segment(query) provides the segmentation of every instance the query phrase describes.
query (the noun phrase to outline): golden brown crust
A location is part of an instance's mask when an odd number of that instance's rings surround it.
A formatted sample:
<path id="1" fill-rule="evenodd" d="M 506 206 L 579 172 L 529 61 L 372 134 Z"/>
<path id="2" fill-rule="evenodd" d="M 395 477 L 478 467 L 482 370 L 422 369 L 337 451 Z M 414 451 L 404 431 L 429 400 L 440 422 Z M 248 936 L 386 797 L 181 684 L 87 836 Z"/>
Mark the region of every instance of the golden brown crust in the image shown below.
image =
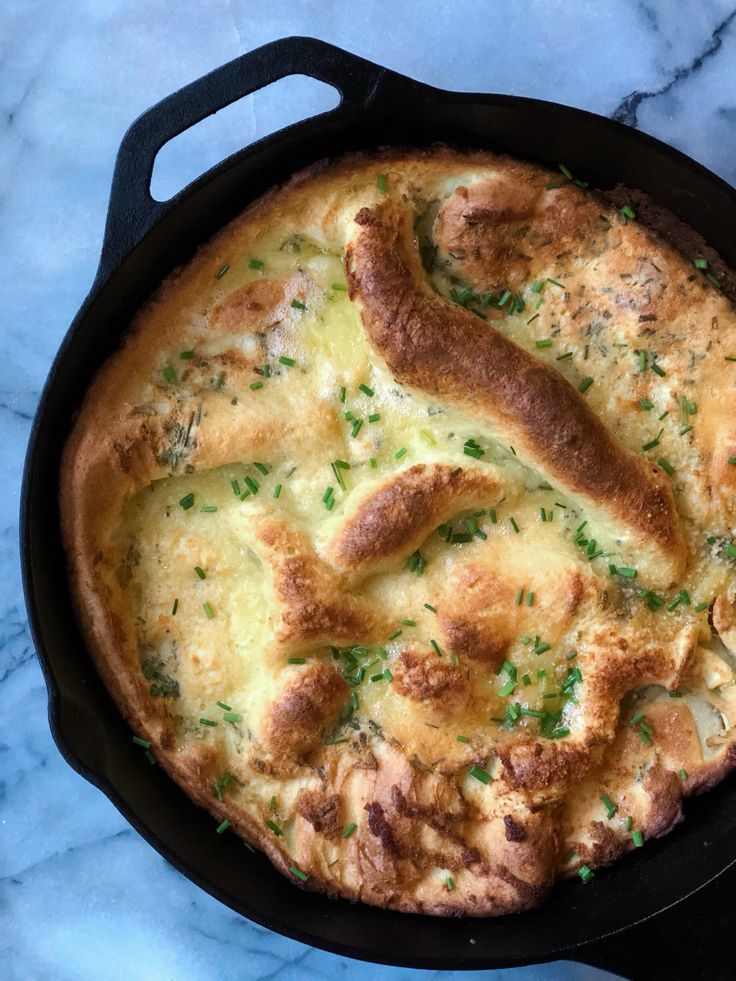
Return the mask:
<path id="1" fill-rule="evenodd" d="M 682 816 L 682 797 L 705 790 L 736 767 L 736 682 L 725 648 L 736 651 L 736 582 L 728 546 L 736 523 L 735 398 L 736 317 L 725 299 L 660 239 L 595 197 L 566 184 L 550 192 L 544 171 L 506 158 L 441 149 L 349 157 L 309 169 L 258 201 L 164 284 L 135 320 L 123 346 L 95 379 L 64 452 L 61 508 L 72 586 L 83 631 L 104 680 L 135 733 L 147 738 L 158 760 L 195 801 L 257 846 L 298 886 L 383 906 L 436 915 L 498 915 L 539 904 L 558 876 L 599 864 L 670 830 Z M 344 254 L 352 303 L 340 289 Z M 575 390 L 586 375 L 596 378 L 583 397 Z"/>
<path id="2" fill-rule="evenodd" d="M 391 198 L 374 208 L 362 208 L 355 217 L 356 228 L 347 247 L 345 263 L 351 299 L 357 304 L 371 342 L 399 382 L 463 405 L 492 424 L 501 438 L 507 439 L 556 485 L 614 524 L 637 550 L 652 558 L 650 576 L 656 585 L 671 585 L 684 568 L 685 548 L 671 491 L 655 469 L 617 444 L 584 400 L 563 377 L 494 330 L 479 331 L 476 317 L 432 292 L 421 273 L 416 251 L 411 244 L 411 211 Z"/>
<path id="3" fill-rule="evenodd" d="M 434 464 L 413 466 L 378 485 L 356 502 L 351 513 L 342 523 L 339 534 L 330 546 L 330 558 L 337 567 L 358 568 L 365 572 L 402 560 L 414 551 L 441 521 L 477 503 L 499 498 L 503 495 L 504 485 L 499 475 L 490 471 L 482 472 L 465 467 Z"/>

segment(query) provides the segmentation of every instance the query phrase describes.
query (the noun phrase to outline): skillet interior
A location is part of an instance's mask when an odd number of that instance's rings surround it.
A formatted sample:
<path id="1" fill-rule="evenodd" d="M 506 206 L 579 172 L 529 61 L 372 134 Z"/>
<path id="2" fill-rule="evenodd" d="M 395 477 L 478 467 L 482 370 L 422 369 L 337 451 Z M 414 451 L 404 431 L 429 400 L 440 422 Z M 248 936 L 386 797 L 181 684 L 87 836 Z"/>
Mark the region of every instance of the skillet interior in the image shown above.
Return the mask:
<path id="1" fill-rule="evenodd" d="M 553 165 L 560 160 L 604 190 L 620 183 L 641 188 L 703 234 L 729 265 L 736 265 L 736 247 L 727 236 L 736 216 L 736 195 L 725 184 L 683 156 L 649 138 L 604 119 L 564 107 L 517 98 L 443 93 L 391 74 L 315 41 L 294 38 L 240 58 L 229 89 L 221 70 L 166 101 L 170 132 L 162 134 L 156 110 L 142 119 L 124 141 L 113 187 L 112 204 L 99 276 L 55 362 L 40 405 L 29 448 L 22 511 L 23 565 L 30 620 L 49 686 L 51 724 L 57 744 L 73 766 L 105 792 L 148 841 L 185 874 L 242 914 L 301 941 L 370 960 L 433 968 L 505 966 L 547 958 L 640 921 L 696 889 L 736 860 L 729 815 L 736 793 L 733 779 L 688 806 L 688 820 L 674 834 L 600 874 L 590 889 L 563 883 L 550 903 L 538 911 L 499 921 L 435 921 L 331 901 L 293 889 L 261 856 L 250 856 L 236 839 L 212 835 L 210 820 L 157 769 L 146 767 L 83 649 L 66 589 L 66 566 L 59 536 L 57 504 L 59 456 L 71 417 L 89 380 L 114 347 L 136 308 L 171 269 L 188 258 L 200 242 L 270 185 L 319 157 L 386 144 L 428 145 L 436 141 L 490 148 Z M 240 88 L 232 99 L 294 70 L 321 78 L 344 89 L 345 101 L 338 109 L 277 134 L 229 159 L 161 208 L 139 191 L 146 185 L 157 148 L 174 133 L 229 101 L 233 84 Z"/>

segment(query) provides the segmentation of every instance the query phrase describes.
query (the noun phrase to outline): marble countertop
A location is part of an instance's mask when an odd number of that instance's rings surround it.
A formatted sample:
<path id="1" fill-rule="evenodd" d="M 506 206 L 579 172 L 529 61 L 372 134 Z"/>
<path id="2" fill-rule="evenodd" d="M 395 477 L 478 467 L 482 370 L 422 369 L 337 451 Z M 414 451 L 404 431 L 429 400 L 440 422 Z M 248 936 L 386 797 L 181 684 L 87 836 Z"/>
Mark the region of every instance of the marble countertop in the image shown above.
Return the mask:
<path id="1" fill-rule="evenodd" d="M 413 77 L 450 89 L 516 93 L 567 103 L 616 118 L 671 142 L 734 184 L 736 177 L 736 33 L 735 0 L 613 0 L 606 4 L 569 0 L 510 0 L 506 3 L 360 0 L 274 0 L 258 5 L 239 0 L 65 0 L 6 0 L 0 7 L 0 269 L 0 324 L 6 348 L 0 362 L 0 459 L 8 480 L 0 502 L 3 588 L 0 627 L 0 957 L 5 979 L 304 979 L 417 979 L 430 973 L 365 965 L 315 950 L 255 926 L 223 907 L 173 870 L 132 830 L 105 797 L 69 768 L 51 740 L 46 715 L 46 691 L 27 628 L 17 553 L 17 517 L 23 456 L 36 403 L 55 350 L 94 278 L 114 157 L 122 132 L 137 114 L 173 90 L 238 54 L 276 37 L 299 33 L 319 36 Z M 263 92 L 194 130 L 159 157 L 154 186 L 165 197 L 226 154 L 281 123 L 326 108 L 334 100 L 331 91 L 291 79 L 282 91 Z M 569 962 L 484 974 L 484 978 L 591 979 L 608 975 Z"/>

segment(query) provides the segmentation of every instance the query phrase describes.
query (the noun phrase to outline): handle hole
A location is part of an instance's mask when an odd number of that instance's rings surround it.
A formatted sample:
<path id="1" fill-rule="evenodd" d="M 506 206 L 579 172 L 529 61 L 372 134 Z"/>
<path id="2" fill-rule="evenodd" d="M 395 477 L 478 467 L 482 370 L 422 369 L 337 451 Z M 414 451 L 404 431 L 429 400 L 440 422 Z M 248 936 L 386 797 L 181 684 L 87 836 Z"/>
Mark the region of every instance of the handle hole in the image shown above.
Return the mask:
<path id="1" fill-rule="evenodd" d="M 240 99 L 201 121 L 170 140 L 160 149 L 155 159 L 150 185 L 151 197 L 160 202 L 167 201 L 203 173 L 243 147 L 297 121 L 333 109 L 340 101 L 340 95 L 334 87 L 307 76 L 294 75 L 280 79 L 269 85 Z"/>

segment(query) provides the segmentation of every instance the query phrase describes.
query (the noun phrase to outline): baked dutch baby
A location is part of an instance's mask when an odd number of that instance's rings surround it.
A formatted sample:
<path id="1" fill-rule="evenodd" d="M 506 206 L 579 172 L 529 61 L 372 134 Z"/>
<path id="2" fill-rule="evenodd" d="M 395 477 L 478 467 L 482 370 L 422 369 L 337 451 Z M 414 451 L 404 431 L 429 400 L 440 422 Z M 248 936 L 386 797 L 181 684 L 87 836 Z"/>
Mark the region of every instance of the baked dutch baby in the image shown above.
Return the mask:
<path id="1" fill-rule="evenodd" d="M 135 318 L 119 351 L 103 366 L 87 393 L 63 456 L 61 514 L 76 607 L 95 663 L 134 732 L 178 784 L 213 815 L 213 831 L 237 833 L 259 848 L 298 886 L 394 909 L 435 914 L 499 915 L 537 905 L 560 876 L 577 874 L 587 883 L 596 868 L 672 829 L 682 818 L 682 798 L 711 787 L 736 765 L 736 315 L 702 255 L 684 257 L 634 215 L 558 174 L 500 156 L 435 149 L 348 157 L 313 167 L 255 202 L 166 281 Z"/>

